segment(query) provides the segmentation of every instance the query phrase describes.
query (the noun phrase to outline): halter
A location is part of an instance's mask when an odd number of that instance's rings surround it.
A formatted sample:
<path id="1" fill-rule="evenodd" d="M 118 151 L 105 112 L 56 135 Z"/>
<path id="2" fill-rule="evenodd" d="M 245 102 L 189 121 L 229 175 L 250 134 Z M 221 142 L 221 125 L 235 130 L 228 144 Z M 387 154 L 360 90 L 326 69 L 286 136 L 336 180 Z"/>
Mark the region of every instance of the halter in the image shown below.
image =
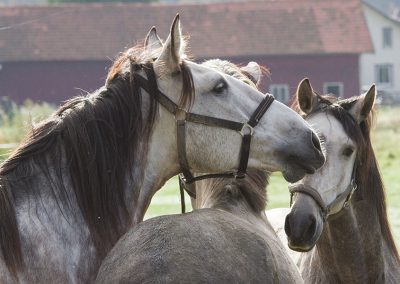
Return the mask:
<path id="1" fill-rule="evenodd" d="M 155 74 L 151 63 L 142 66 L 145 73 L 146 73 L 147 79 L 136 73 L 133 74 L 135 82 L 143 89 L 154 97 L 164 108 L 175 116 L 177 128 L 177 139 L 178 157 L 181 170 L 179 177 L 179 181 L 181 194 L 184 188 L 192 198 L 196 198 L 196 194 L 186 189 L 186 184 L 190 184 L 196 181 L 209 178 L 225 177 L 244 178 L 246 174 L 249 156 L 251 139 L 255 132 L 254 128 L 274 101 L 274 97 L 269 94 L 265 96 L 247 122 L 244 123 L 218 118 L 187 112 L 176 104 L 162 92 L 158 88 Z M 242 141 L 240 153 L 240 160 L 237 172 L 231 172 L 208 174 L 194 177 L 190 170 L 189 164 L 187 159 L 186 150 L 186 122 L 190 122 L 213 127 L 218 127 L 233 130 L 239 132 L 242 137 Z"/>
<path id="2" fill-rule="evenodd" d="M 302 193 L 307 195 L 311 197 L 319 206 L 322 212 L 323 220 L 325 221 L 331 215 L 338 213 L 343 209 L 348 207 L 350 201 L 354 193 L 357 189 L 357 185 L 355 181 L 356 171 L 356 163 L 353 167 L 353 169 L 350 184 L 347 186 L 346 190 L 337 196 L 331 203 L 326 205 L 318 191 L 312 187 L 301 183 L 289 186 L 290 198 L 290 208 L 293 203 L 293 197 L 295 193 Z M 340 207 L 337 211 L 333 209 Z M 338 206 L 342 203 L 341 207 Z"/>

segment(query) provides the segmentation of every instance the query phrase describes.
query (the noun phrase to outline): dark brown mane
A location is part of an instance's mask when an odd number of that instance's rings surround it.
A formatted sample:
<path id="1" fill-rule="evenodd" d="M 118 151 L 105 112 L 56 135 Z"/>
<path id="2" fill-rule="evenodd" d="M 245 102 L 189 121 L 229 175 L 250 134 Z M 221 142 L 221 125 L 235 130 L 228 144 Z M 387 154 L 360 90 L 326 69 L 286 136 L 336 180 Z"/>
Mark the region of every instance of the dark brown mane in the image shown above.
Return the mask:
<path id="1" fill-rule="evenodd" d="M 110 69 L 105 88 L 87 96 L 79 96 L 68 101 L 51 117 L 32 129 L 25 139 L 9 158 L 0 167 L 0 250 L 6 264 L 13 273 L 23 268 L 23 263 L 20 240 L 15 214 L 15 207 L 26 193 L 40 199 L 40 188 L 33 188 L 32 183 L 36 174 L 41 173 L 47 179 L 47 185 L 61 209 L 70 208 L 70 194 L 76 199 L 83 217 L 89 228 L 90 234 L 99 255 L 104 255 L 124 232 L 131 221 L 125 202 L 124 190 L 128 185 L 135 186 L 132 174 L 134 165 L 139 165 L 145 162 L 147 146 L 159 105 L 151 94 L 150 105 L 147 115 L 142 114 L 141 88 L 133 81 L 133 73 L 139 71 L 143 65 L 153 61 L 141 47 L 134 47 L 122 54 L 116 60 Z M 181 102 L 185 104 L 191 104 L 194 95 L 193 80 L 190 70 L 183 61 L 181 68 L 183 83 Z M 66 177 L 70 178 L 73 186 L 70 193 L 62 182 Z M 62 167 L 69 173 L 63 173 Z M 134 192 L 136 199 L 138 193 Z"/>
<path id="2" fill-rule="evenodd" d="M 248 170 L 246 177 L 242 179 L 228 178 L 215 178 L 198 181 L 195 189 L 206 193 L 209 198 L 216 202 L 214 204 L 215 207 L 226 208 L 234 207 L 237 202 L 240 202 L 244 199 L 250 207 L 255 213 L 259 213 L 265 210 L 267 199 L 266 189 L 268 182 L 269 174 L 263 171 L 257 170 Z"/>
<path id="3" fill-rule="evenodd" d="M 350 114 L 349 111 L 359 97 L 353 97 L 348 99 L 340 100 L 332 96 L 318 96 L 319 101 L 318 105 L 308 116 L 318 113 L 325 113 L 334 117 L 341 123 L 346 133 L 356 144 L 358 148 L 355 167 L 357 167 L 356 176 L 355 178 L 358 189 L 355 194 L 355 200 L 366 199 L 372 208 L 376 208 L 380 224 L 382 236 L 398 261 L 400 262 L 399 256 L 388 221 L 386 200 L 384 187 L 377 161 L 372 146 L 370 136 L 370 131 L 373 125 L 375 114 L 373 109 L 367 119 L 358 124 Z M 299 112 L 298 102 L 295 101 L 293 105 L 295 110 Z"/>

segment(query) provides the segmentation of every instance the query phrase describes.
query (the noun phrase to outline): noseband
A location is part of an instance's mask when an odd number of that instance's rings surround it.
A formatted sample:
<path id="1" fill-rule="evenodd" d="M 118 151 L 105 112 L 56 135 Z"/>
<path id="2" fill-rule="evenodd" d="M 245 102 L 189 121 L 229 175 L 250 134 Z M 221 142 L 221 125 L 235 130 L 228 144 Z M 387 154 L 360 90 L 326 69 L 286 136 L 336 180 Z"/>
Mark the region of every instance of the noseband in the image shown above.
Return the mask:
<path id="1" fill-rule="evenodd" d="M 177 139 L 178 157 L 181 170 L 179 177 L 179 181 L 181 192 L 185 189 L 191 197 L 196 198 L 196 194 L 186 189 L 186 184 L 190 184 L 196 181 L 209 178 L 225 177 L 244 178 L 246 174 L 250 149 L 251 139 L 254 134 L 254 129 L 260 120 L 271 105 L 274 100 L 273 96 L 269 94 L 266 95 L 251 116 L 248 121 L 243 123 L 224 119 L 206 116 L 188 112 L 181 108 L 163 93 L 158 88 L 156 78 L 152 64 L 148 64 L 141 66 L 146 74 L 147 79 L 136 73 L 133 74 L 135 82 L 148 93 L 154 96 L 157 101 L 171 113 L 175 116 L 177 128 Z M 237 172 L 231 172 L 208 174 L 194 177 L 190 170 L 189 164 L 187 159 L 186 150 L 186 122 L 190 122 L 213 127 L 218 127 L 233 130 L 239 132 L 242 137 L 242 141 L 240 153 L 240 160 Z"/>
<path id="2" fill-rule="evenodd" d="M 321 210 L 324 222 L 331 215 L 333 215 L 339 212 L 344 208 L 347 208 L 352 197 L 354 193 L 357 189 L 357 185 L 355 181 L 356 171 L 356 163 L 353 167 L 353 169 L 350 183 L 347 187 L 345 191 L 340 194 L 329 204 L 325 204 L 320 194 L 317 190 L 310 186 L 301 183 L 289 186 L 290 198 L 290 208 L 293 203 L 293 197 L 295 193 L 302 193 L 307 195 L 311 197 L 319 206 Z M 334 209 L 339 207 L 338 211 Z M 340 208 L 340 204 L 342 204 Z"/>

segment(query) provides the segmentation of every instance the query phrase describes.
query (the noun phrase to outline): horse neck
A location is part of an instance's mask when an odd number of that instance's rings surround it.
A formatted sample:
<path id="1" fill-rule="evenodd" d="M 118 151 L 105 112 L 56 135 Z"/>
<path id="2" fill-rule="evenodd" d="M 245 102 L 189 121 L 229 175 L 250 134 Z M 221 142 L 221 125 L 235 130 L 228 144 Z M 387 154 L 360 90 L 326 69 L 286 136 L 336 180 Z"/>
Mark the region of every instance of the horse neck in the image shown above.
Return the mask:
<path id="1" fill-rule="evenodd" d="M 63 258 L 68 249 L 57 242 L 61 233 L 64 239 L 73 244 L 74 248 L 80 251 L 90 247 L 89 255 L 83 253 L 78 256 L 77 262 L 83 259 L 88 260 L 88 265 L 80 269 L 84 279 L 94 271 L 90 272 L 98 263 L 102 256 L 107 250 L 99 254 L 94 250 L 88 230 L 88 226 L 82 218 L 71 178 L 73 173 L 67 170 L 75 168 L 69 161 L 68 148 L 63 144 L 64 136 L 44 154 L 21 162 L 17 168 L 7 175 L 15 180 L 15 183 L 9 183 L 13 190 L 13 194 L 18 199 L 15 209 L 18 220 L 18 229 L 21 233 L 22 248 L 29 254 L 30 246 L 35 248 L 35 242 L 26 240 L 35 239 L 42 240 L 37 236 L 43 234 L 32 227 L 31 215 L 44 216 L 46 221 L 41 220 L 41 224 L 46 227 L 46 234 L 53 234 L 55 242 L 48 241 L 45 250 L 52 246 L 59 248 L 58 253 L 53 255 L 58 261 Z M 160 108 L 147 145 L 143 142 L 140 136 L 138 150 L 147 149 L 144 155 L 143 163 L 132 165 L 127 175 L 132 174 L 131 179 L 123 184 L 123 194 L 125 204 L 131 219 L 128 223 L 135 224 L 141 221 L 153 195 L 169 178 L 178 172 L 174 135 L 172 130 L 169 135 L 165 135 L 165 129 L 173 125 L 173 117 L 165 110 Z M 146 113 L 149 103 L 149 96 L 143 92 L 142 110 Z M 115 224 L 119 229 L 119 233 L 125 233 L 127 223 Z M 25 169 L 30 169 L 32 175 L 29 180 L 20 178 L 26 175 Z M 33 202 L 37 205 L 36 212 L 25 208 L 36 208 L 29 205 Z M 46 166 L 36 164 L 38 160 L 42 161 L 46 160 Z M 88 100 L 95 100 L 97 94 L 93 94 Z M 111 247 L 110 239 L 103 248 Z M 47 169 L 47 173 L 41 173 L 43 169 Z M 28 188 L 31 194 L 26 194 Z M 33 195 L 40 196 L 35 199 Z M 115 241 L 119 238 L 114 236 Z M 85 111 L 83 106 L 81 111 Z"/>
<path id="2" fill-rule="evenodd" d="M 136 184 L 134 192 L 136 197 L 132 199 L 134 206 L 133 205 L 132 219 L 133 225 L 140 223 L 143 219 L 146 211 L 155 193 L 172 177 L 178 174 L 180 170 L 177 156 L 175 137 L 174 133 L 171 131 L 169 139 L 161 130 L 166 129 L 166 125 L 168 120 L 168 116 L 164 119 L 161 117 L 156 124 L 150 140 L 148 152 L 145 166 L 141 166 L 135 167 L 135 171 L 136 175 L 140 176 L 140 182 Z M 173 121 L 168 124 L 173 125 Z M 165 112 L 165 111 L 160 111 L 160 113 Z"/>
<path id="3" fill-rule="evenodd" d="M 177 153 L 177 142 L 174 128 L 175 122 L 174 116 L 161 106 L 158 109 L 157 116 L 148 142 L 146 155 L 144 164 L 137 164 L 133 166 L 133 175 L 134 185 L 128 185 L 125 191 L 128 198 L 126 199 L 128 208 L 132 208 L 132 225 L 136 225 L 142 221 L 153 196 L 170 178 L 178 174 L 180 170 Z M 143 109 L 145 116 L 149 106 L 149 93 L 142 91 Z"/>
<path id="4" fill-rule="evenodd" d="M 328 219 L 323 232 L 315 248 L 311 254 L 315 264 L 317 263 L 325 277 L 327 282 L 354 283 L 368 283 L 372 282 L 377 283 L 381 283 L 387 269 L 387 258 L 390 254 L 382 235 L 378 215 L 374 207 L 365 200 L 359 201 L 353 200 L 348 208 L 345 209 L 336 216 L 332 216 Z"/>

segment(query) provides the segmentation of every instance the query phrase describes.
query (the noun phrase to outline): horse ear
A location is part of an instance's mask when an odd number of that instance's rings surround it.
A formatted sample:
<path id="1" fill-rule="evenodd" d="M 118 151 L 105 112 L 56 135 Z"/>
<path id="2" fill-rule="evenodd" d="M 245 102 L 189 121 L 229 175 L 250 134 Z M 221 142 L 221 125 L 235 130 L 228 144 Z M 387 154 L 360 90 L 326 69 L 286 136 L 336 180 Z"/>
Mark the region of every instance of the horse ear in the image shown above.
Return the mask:
<path id="1" fill-rule="evenodd" d="M 180 25 L 179 14 L 177 14 L 172 24 L 169 35 L 164 45 L 161 53 L 159 57 L 155 62 L 154 66 L 160 72 L 166 72 L 170 74 L 180 71 L 180 64 L 185 56 L 184 51 L 184 47 L 185 43 L 182 34 Z"/>
<path id="2" fill-rule="evenodd" d="M 305 114 L 309 114 L 315 107 L 317 105 L 318 101 L 317 95 L 314 92 L 308 78 L 305 78 L 299 83 L 296 94 L 297 100 L 299 104 L 300 110 L 304 112 Z"/>
<path id="3" fill-rule="evenodd" d="M 365 94 L 360 96 L 355 103 L 351 108 L 349 111 L 350 113 L 356 120 L 359 123 L 363 121 L 367 118 L 373 107 L 375 102 L 376 94 L 376 88 L 374 83 Z"/>
<path id="4" fill-rule="evenodd" d="M 247 74 L 249 78 L 256 86 L 260 83 L 262 75 L 262 71 L 261 68 L 258 63 L 254 62 L 250 62 L 245 66 L 240 68 L 240 69 L 246 76 Z"/>
<path id="5" fill-rule="evenodd" d="M 146 36 L 144 44 L 145 48 L 145 50 L 150 52 L 161 49 L 163 46 L 163 44 L 157 33 L 156 28 L 153 26 Z"/>

